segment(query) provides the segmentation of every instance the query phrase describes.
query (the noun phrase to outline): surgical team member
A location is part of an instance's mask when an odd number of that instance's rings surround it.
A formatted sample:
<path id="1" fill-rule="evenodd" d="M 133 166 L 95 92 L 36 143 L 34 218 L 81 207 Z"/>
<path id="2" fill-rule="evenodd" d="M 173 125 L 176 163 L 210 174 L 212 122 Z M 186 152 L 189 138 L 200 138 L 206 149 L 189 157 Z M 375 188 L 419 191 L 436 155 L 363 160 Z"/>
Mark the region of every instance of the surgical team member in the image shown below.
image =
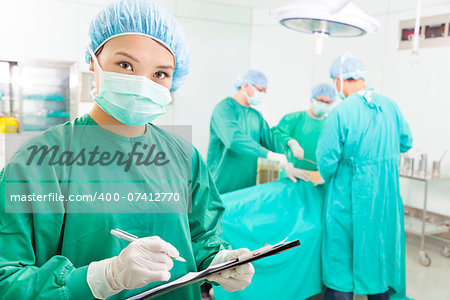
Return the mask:
<path id="1" fill-rule="evenodd" d="M 284 147 L 290 149 L 294 158 L 296 159 L 293 163 L 295 167 L 304 170 L 313 171 L 317 171 L 317 165 L 310 162 L 317 163 L 316 156 L 316 150 L 320 134 L 325 124 L 326 118 L 332 107 L 332 103 L 336 100 L 336 93 L 334 87 L 326 83 L 322 83 L 315 86 L 312 90 L 312 94 L 310 99 L 311 105 L 309 109 L 305 111 L 300 111 L 291 113 L 284 116 L 276 127 L 272 128 L 274 134 L 278 136 L 280 141 Z"/>
<path id="2" fill-rule="evenodd" d="M 366 68 L 360 60 L 348 54 L 343 54 L 331 64 L 330 75 L 335 81 L 336 87 L 344 101 L 331 111 L 319 140 L 317 152 L 320 173 L 329 186 L 324 209 L 324 229 L 322 249 L 323 282 L 326 287 L 325 299 L 353 299 L 353 294 L 368 294 L 370 299 L 406 299 L 405 270 L 403 204 L 399 192 L 399 154 L 412 148 L 412 136 L 409 127 L 396 103 L 392 100 L 365 87 Z"/>
<path id="3" fill-rule="evenodd" d="M 16 153 L 0 174 L 0 287 L 1 299 L 89 299 L 98 298 L 123 299 L 168 280 L 233 258 L 242 253 L 249 253 L 247 249 L 227 250 L 228 244 L 220 238 L 223 206 L 207 167 L 197 150 L 184 140 L 149 123 L 165 111 L 165 107 L 171 100 L 170 92 L 178 89 L 187 78 L 190 53 L 182 29 L 171 14 L 151 0 L 119 0 L 105 7 L 91 22 L 89 31 L 90 45 L 85 57 L 96 77 L 95 103 L 89 114 L 53 128 L 30 140 Z M 250 263 L 224 273 L 208 277 L 230 291 L 242 289 L 250 283 L 254 270 Z M 200 284 L 193 284 L 163 295 L 157 299 L 200 299 Z M 117 227 L 140 237 L 131 243 L 112 236 L 109 231 Z M 146 149 L 143 145 L 160 150 L 151 164 L 135 151 L 137 146 Z M 119 198 L 100 200 L 101 193 L 128 197 L 118 211 L 112 213 L 107 211 Z M 49 200 L 52 195 L 72 196 L 91 195 L 91 201 L 83 202 Z M 30 151 L 35 145 L 53 155 L 41 155 L 41 164 L 30 163 Z M 120 152 L 135 159 L 131 165 L 110 162 L 111 150 L 120 160 Z M 12 193 L 26 197 L 23 203 L 8 203 Z M 178 193 L 178 198 L 162 200 L 161 193 L 171 194 Z M 183 257 L 187 262 L 172 261 L 179 256 Z M 57 149 L 66 150 L 58 157 Z M 92 160 L 85 160 L 89 150 Z M 78 153 L 76 158 L 69 153 Z"/>
<path id="4" fill-rule="evenodd" d="M 262 102 L 266 92 L 268 81 L 266 77 L 262 72 L 255 70 L 248 70 L 241 79 L 237 80 L 234 85 L 237 92 L 233 97 L 228 97 L 217 104 L 213 111 L 210 126 L 210 137 L 207 162 L 220 194 L 225 193 L 255 185 L 256 181 L 257 159 L 261 157 L 279 161 L 281 165 L 287 165 L 287 159 L 284 154 L 276 153 L 282 149 L 260 112 L 251 107 Z"/>

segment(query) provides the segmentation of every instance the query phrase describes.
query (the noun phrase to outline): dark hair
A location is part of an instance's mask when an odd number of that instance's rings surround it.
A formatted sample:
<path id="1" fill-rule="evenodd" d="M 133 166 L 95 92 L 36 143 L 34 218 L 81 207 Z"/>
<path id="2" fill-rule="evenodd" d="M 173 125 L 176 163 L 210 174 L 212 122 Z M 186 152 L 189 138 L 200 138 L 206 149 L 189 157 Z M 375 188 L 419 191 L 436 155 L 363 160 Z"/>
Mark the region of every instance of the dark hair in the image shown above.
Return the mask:
<path id="1" fill-rule="evenodd" d="M 102 51 L 105 44 L 101 45 L 95 53 L 96 57 L 98 57 L 98 56 Z"/>

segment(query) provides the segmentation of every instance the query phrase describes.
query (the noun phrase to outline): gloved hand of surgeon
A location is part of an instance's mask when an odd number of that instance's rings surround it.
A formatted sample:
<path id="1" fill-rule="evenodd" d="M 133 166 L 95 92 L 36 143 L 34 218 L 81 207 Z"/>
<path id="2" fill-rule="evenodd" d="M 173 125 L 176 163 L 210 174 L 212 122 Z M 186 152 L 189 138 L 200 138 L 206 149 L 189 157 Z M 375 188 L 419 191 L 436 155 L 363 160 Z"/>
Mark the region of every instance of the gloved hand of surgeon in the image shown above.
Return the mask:
<path id="1" fill-rule="evenodd" d="M 294 167 L 292 163 L 289 163 L 285 168 L 286 174 L 293 182 L 297 182 L 297 178 L 298 179 L 308 182 L 313 180 L 312 179 L 309 173 L 309 171 L 297 168 Z"/>
<path id="2" fill-rule="evenodd" d="M 232 292 L 239 290 L 242 290 L 250 284 L 255 271 L 253 266 L 250 262 L 232 269 L 227 270 L 217 274 L 208 275 L 207 280 L 216 282 L 222 286 L 226 290 Z M 241 255 L 245 254 L 250 253 L 250 249 L 242 248 L 241 249 L 231 250 L 222 250 L 216 255 L 211 263 L 211 266 L 214 265 L 223 263 L 234 259 Z"/>
<path id="3" fill-rule="evenodd" d="M 142 287 L 152 282 L 159 281 L 168 281 L 171 275 L 169 271 L 173 266 L 173 261 L 170 257 L 178 257 L 179 253 L 177 249 L 157 236 L 140 238 L 132 242 L 125 248 L 121 251 L 119 255 L 114 257 L 95 262 L 89 264 L 87 275 L 87 282 L 94 296 L 100 299 L 104 299 L 119 292 L 124 289 L 133 289 Z"/>
<path id="4" fill-rule="evenodd" d="M 292 139 L 288 141 L 288 145 L 290 148 L 292 152 L 294 157 L 300 160 L 304 158 L 304 150 L 295 139 Z"/>
<path id="5" fill-rule="evenodd" d="M 281 167 L 282 167 L 288 164 L 288 161 L 286 155 L 277 153 L 270 151 L 267 154 L 267 159 L 275 161 L 278 161 Z"/>

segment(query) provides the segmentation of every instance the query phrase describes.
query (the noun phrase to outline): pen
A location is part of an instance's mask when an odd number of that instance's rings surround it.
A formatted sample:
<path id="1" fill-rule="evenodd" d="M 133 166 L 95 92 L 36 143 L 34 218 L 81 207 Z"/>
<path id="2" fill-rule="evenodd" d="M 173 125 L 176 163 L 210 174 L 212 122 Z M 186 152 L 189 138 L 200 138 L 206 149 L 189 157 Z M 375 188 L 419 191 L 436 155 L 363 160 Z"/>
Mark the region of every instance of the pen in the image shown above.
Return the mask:
<path id="1" fill-rule="evenodd" d="M 132 242 L 139 238 L 138 237 L 134 235 L 120 229 L 116 228 L 117 229 L 111 229 L 110 233 L 116 237 L 131 242 Z M 174 260 L 182 262 L 186 262 L 187 261 L 183 258 L 179 256 L 177 257 L 170 257 Z"/>

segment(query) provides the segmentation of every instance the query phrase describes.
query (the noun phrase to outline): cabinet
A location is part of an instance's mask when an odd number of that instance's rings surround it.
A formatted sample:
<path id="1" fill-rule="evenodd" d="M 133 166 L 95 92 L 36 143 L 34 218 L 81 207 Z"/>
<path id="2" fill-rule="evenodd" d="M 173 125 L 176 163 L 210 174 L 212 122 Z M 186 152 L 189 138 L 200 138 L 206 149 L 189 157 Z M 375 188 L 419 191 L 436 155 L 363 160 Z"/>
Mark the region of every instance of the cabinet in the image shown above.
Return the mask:
<path id="1" fill-rule="evenodd" d="M 55 125 L 61 124 L 77 116 L 77 101 L 78 75 L 75 63 L 67 62 L 41 61 L 0 61 L 0 92 L 3 96 L 0 101 L 0 107 L 2 116 L 13 116 L 19 123 L 19 131 L 40 131 L 45 130 Z"/>

